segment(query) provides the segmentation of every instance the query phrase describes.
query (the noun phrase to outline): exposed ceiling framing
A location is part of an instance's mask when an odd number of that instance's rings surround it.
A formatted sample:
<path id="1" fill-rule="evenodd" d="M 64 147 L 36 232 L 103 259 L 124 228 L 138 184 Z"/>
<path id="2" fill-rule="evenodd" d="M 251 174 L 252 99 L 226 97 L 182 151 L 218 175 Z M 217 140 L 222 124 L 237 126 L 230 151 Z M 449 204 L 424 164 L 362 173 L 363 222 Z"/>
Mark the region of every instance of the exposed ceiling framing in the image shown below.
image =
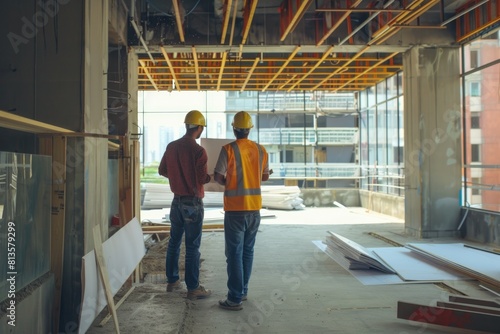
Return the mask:
<path id="1" fill-rule="evenodd" d="M 322 90 L 344 92 L 358 91 L 377 83 L 402 69 L 402 54 L 413 45 L 420 43 L 451 45 L 467 38 L 486 27 L 493 27 L 500 22 L 500 0 L 485 1 L 481 0 L 388 0 L 384 1 L 366 0 L 270 0 L 266 1 L 250 0 L 230 0 L 206 1 L 201 9 L 199 1 L 171 0 L 173 11 L 170 25 L 152 27 L 150 33 L 155 36 L 173 26 L 177 27 L 169 38 L 151 38 L 148 44 L 150 55 L 139 45 L 134 48 L 139 55 L 139 90 L 174 90 L 185 91 L 194 90 L 241 91 L 245 90 L 272 91 Z M 455 29 L 453 24 L 467 20 L 476 23 Z M 187 16 L 180 6 L 181 2 L 185 8 L 192 8 Z M 444 21 L 454 16 L 451 22 Z"/>

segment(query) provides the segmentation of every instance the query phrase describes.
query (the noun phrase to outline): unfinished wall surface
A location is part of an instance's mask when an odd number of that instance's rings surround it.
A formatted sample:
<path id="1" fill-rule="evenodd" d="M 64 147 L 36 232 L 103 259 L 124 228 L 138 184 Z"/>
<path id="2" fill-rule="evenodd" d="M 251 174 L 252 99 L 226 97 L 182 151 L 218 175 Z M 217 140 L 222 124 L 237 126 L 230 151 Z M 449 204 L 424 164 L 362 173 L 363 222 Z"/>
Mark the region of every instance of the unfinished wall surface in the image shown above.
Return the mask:
<path id="1" fill-rule="evenodd" d="M 48 0 L 46 1 L 3 1 L 0 13 L 0 68 L 0 109 L 21 116 L 55 125 L 79 132 L 82 126 L 82 64 L 83 56 L 82 47 L 83 35 L 80 23 L 84 17 L 81 15 L 82 1 Z M 27 153 L 37 153 L 37 141 L 35 135 L 12 130 L 0 129 L 0 150 Z"/>
<path id="2" fill-rule="evenodd" d="M 500 245 L 500 214 L 495 212 L 480 211 L 478 210 L 462 208 L 462 217 L 466 214 L 465 220 L 460 230 L 462 237 L 468 240 L 485 244 L 498 248 Z"/>
<path id="3" fill-rule="evenodd" d="M 460 208 L 458 197 L 461 187 L 461 141 L 459 57 L 458 48 L 446 47 L 414 47 L 404 55 L 404 85 L 405 89 L 404 108 L 404 129 L 405 185 L 405 224 L 406 232 L 419 237 L 439 237 L 456 235 Z"/>
<path id="4" fill-rule="evenodd" d="M 61 310 L 59 326 L 59 331 L 74 333 L 78 329 L 79 313 L 82 298 L 81 283 L 81 276 L 82 258 L 85 254 L 84 249 L 84 220 L 85 204 L 84 200 L 85 192 L 85 187 L 84 166 L 83 161 L 85 146 L 83 138 L 75 138 L 69 137 L 67 143 L 67 163 L 66 186 L 65 225 L 63 271 L 61 306 Z"/>
<path id="5" fill-rule="evenodd" d="M 22 116 L 77 131 L 81 128 L 82 65 L 83 55 L 82 48 L 83 36 L 80 24 L 83 18 L 81 14 L 82 2 L 78 1 L 60 0 L 56 1 L 7 1 L 2 3 L 2 10 L 0 14 L 0 49 L 0 63 L 2 67 L 0 78 L 0 109 Z"/>
<path id="6" fill-rule="evenodd" d="M 359 192 L 361 206 L 371 211 L 379 212 L 380 213 L 391 216 L 401 219 L 405 219 L 405 202 L 404 197 L 396 196 L 375 192 L 360 189 Z"/>

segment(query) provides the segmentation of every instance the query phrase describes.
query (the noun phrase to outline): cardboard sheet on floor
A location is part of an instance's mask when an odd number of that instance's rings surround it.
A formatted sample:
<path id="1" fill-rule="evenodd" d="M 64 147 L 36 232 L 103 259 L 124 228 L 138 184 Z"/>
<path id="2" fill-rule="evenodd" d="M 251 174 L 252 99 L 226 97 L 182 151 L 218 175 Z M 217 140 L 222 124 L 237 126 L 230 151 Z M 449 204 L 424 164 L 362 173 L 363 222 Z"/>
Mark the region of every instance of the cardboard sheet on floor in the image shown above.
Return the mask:
<path id="1" fill-rule="evenodd" d="M 103 252 L 110 282 L 112 295 L 115 295 L 135 269 L 145 254 L 145 249 L 143 235 L 140 224 L 136 218 L 134 218 L 110 238 L 103 243 Z M 107 304 L 104 288 L 97 268 L 94 251 L 91 251 L 82 258 L 82 292 L 83 296 L 80 317 L 79 333 L 85 333 L 91 325 L 94 320 Z"/>
<path id="2" fill-rule="evenodd" d="M 396 284 L 400 284 L 407 283 L 401 279 L 398 275 L 394 274 L 386 273 L 376 270 L 372 269 L 360 270 L 350 270 L 349 268 L 350 262 L 339 252 L 334 252 L 321 241 L 312 241 L 319 249 L 323 251 L 336 262 L 347 271 L 351 274 L 359 281 L 364 285 L 381 285 Z"/>
<path id="3" fill-rule="evenodd" d="M 402 279 L 406 281 L 431 281 L 456 280 L 460 280 L 471 279 L 466 276 L 442 266 L 436 265 L 436 263 L 423 256 L 404 247 L 381 247 L 379 248 L 371 248 L 371 250 L 377 254 L 381 258 L 392 268 L 393 268 Z"/>

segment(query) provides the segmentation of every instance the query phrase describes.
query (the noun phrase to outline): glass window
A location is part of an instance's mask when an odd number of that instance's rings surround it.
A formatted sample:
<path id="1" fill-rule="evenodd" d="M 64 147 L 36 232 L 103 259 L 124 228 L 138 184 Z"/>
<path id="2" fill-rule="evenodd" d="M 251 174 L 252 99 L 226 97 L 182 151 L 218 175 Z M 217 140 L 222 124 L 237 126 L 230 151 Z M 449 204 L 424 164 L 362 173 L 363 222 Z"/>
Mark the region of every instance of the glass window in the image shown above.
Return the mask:
<path id="1" fill-rule="evenodd" d="M 387 145 L 388 147 L 387 138 L 387 112 L 386 108 L 385 103 L 383 103 L 377 106 L 377 145 L 378 149 L 377 158 L 377 163 L 379 166 L 383 165 L 387 165 Z"/>
<path id="2" fill-rule="evenodd" d="M 480 127 L 480 113 L 478 112 L 471 112 L 471 129 L 479 129 Z"/>
<path id="3" fill-rule="evenodd" d="M 470 83 L 470 96 L 473 97 L 479 97 L 480 95 L 480 83 L 475 81 L 471 82 Z"/>
<path id="4" fill-rule="evenodd" d="M 386 86 L 386 82 L 384 79 L 383 81 L 379 82 L 376 87 L 377 95 L 377 104 L 387 100 L 387 93 Z"/>
<path id="5" fill-rule="evenodd" d="M 470 53 L 470 67 L 471 69 L 475 68 L 479 66 L 479 51 L 477 50 L 471 50 Z"/>
<path id="6" fill-rule="evenodd" d="M 472 144 L 471 147 L 471 162 L 480 162 L 480 144 Z"/>
<path id="7" fill-rule="evenodd" d="M 464 46 L 464 54 L 468 57 L 464 61 L 466 75 L 461 78 L 465 81 L 464 86 L 467 90 L 462 108 L 468 120 L 464 126 L 464 173 L 463 177 L 465 184 L 470 185 L 464 193 L 466 204 L 476 208 L 494 211 L 500 211 L 500 192 L 497 186 L 500 179 L 500 168 L 494 168 L 500 165 L 500 155 L 497 154 L 500 141 L 500 134 L 498 130 L 500 115 L 500 103 L 498 97 L 500 86 L 499 76 L 500 70 L 500 64 L 496 63 L 499 59 L 500 45 L 497 34 L 492 34 L 496 39 L 478 39 Z M 474 68 L 482 67 L 479 71 L 469 73 L 469 67 Z"/>
<path id="8" fill-rule="evenodd" d="M 471 194 L 474 195 L 480 195 L 480 182 L 481 182 L 480 178 L 473 177 L 472 180 L 472 182 L 470 186 L 471 190 Z"/>

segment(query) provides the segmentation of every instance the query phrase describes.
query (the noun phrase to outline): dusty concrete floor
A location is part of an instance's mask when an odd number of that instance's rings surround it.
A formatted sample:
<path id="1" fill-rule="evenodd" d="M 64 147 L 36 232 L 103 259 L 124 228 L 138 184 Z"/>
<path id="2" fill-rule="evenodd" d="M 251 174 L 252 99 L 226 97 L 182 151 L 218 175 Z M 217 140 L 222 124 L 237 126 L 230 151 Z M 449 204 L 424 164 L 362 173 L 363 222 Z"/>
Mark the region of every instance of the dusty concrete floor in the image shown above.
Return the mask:
<path id="1" fill-rule="evenodd" d="M 185 293 L 165 293 L 165 284 L 140 283 L 117 311 L 121 333 L 357 333 L 475 333 L 396 319 L 397 304 L 399 300 L 435 306 L 436 301 L 446 299 L 450 292 L 457 291 L 477 298 L 492 298 L 491 294 L 481 289 L 476 281 L 450 281 L 441 286 L 433 283 L 366 286 L 317 248 L 311 241 L 325 239 L 327 231 L 334 231 L 366 247 L 389 247 L 387 241 L 369 234 L 370 232 L 402 244 L 417 241 L 404 235 L 404 221 L 391 217 L 365 211 L 361 208 L 307 208 L 301 211 L 272 211 L 277 217 L 262 220 L 255 248 L 254 268 L 250 284 L 249 297 L 242 311 L 228 311 L 219 308 L 216 303 L 226 295 L 226 276 L 223 232 L 204 232 L 201 251 L 203 257 L 201 280 L 204 286 L 213 291 L 213 296 L 207 300 L 192 301 L 185 299 Z M 99 317 L 87 333 L 114 333 L 114 325 L 112 319 L 103 327 L 98 327 Z M 440 240 L 424 240 L 430 242 Z"/>

